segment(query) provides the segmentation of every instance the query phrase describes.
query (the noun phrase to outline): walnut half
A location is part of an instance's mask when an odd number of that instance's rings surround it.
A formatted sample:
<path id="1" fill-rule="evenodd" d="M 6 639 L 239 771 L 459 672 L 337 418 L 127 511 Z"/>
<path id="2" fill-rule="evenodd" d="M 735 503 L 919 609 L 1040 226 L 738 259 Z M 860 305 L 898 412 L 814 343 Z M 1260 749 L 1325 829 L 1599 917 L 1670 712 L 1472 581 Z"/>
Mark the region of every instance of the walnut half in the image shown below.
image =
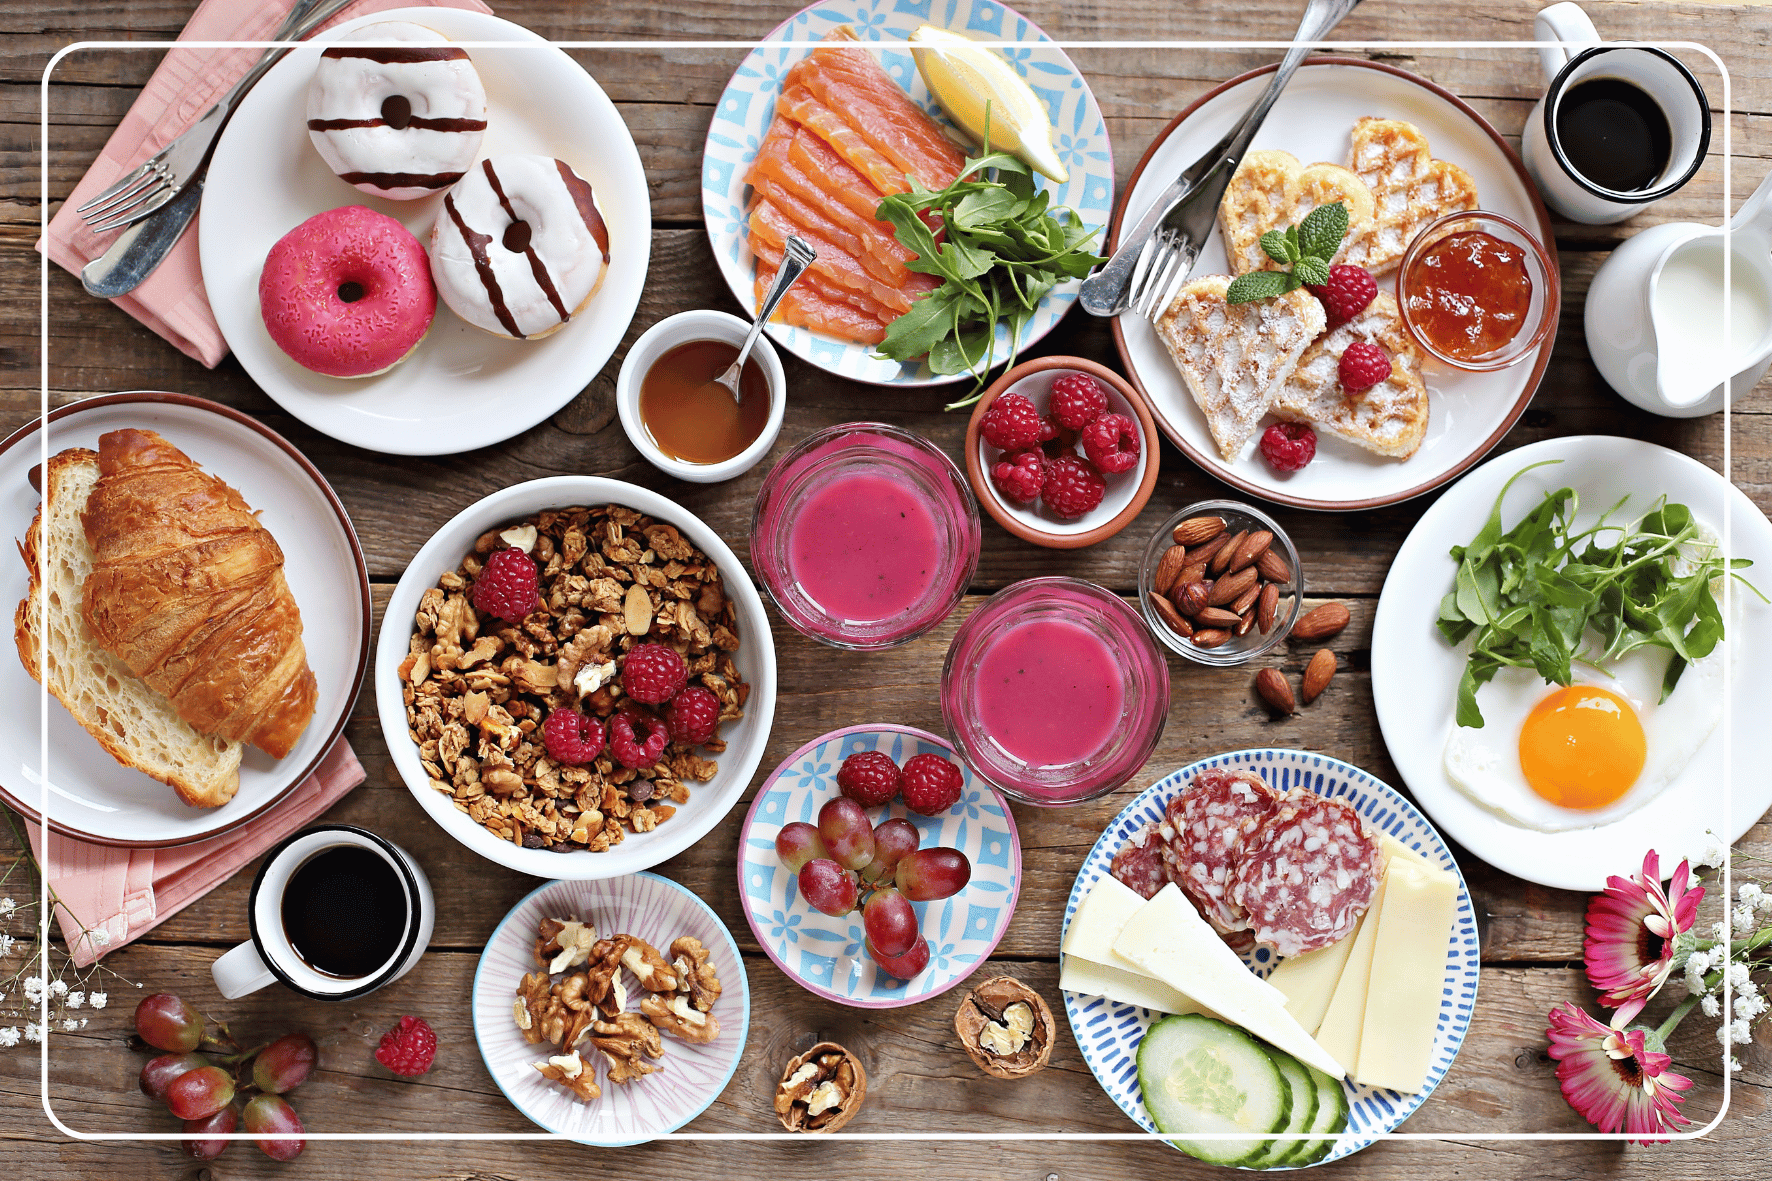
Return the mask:
<path id="1" fill-rule="evenodd" d="M 828 1135 L 841 1129 L 860 1108 L 866 1096 L 866 1074 L 858 1058 L 837 1043 L 821 1042 L 789 1061 L 784 1069 L 774 1098 L 774 1108 L 783 1127 L 788 1131 Z"/>
<path id="2" fill-rule="evenodd" d="M 541 1075 L 571 1091 L 581 1102 L 590 1102 L 600 1097 L 602 1091 L 595 1081 L 594 1069 L 576 1050 L 563 1055 L 551 1057 L 544 1063 L 538 1063 L 534 1065 Z"/>
<path id="3" fill-rule="evenodd" d="M 955 1031 L 965 1051 L 986 1074 L 1003 1079 L 1023 1078 L 1045 1067 L 1050 1059 L 1055 1029 L 1051 1011 L 1041 996 L 1014 978 L 1002 976 L 982 980 L 962 1001 L 954 1020 Z"/>
<path id="4" fill-rule="evenodd" d="M 703 1012 L 692 1006 L 688 993 L 678 993 L 668 997 L 657 994 L 648 994 L 641 1000 L 640 1011 L 658 1029 L 691 1044 L 706 1044 L 716 1039 L 720 1032 L 719 1021 L 710 1013 Z"/>

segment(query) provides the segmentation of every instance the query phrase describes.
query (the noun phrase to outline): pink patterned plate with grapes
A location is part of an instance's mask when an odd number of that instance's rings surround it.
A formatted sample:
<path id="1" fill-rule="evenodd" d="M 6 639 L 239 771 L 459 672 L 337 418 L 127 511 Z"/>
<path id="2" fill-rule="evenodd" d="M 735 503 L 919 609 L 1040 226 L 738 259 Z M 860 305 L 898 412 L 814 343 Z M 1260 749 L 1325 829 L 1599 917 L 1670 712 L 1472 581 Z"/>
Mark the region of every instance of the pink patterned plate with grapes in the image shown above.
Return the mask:
<path id="1" fill-rule="evenodd" d="M 762 949 L 786 975 L 815 995 L 858 1008 L 888 1008 L 916 1003 L 941 993 L 968 977 L 995 949 L 1013 914 L 1022 876 L 1018 831 L 1004 799 L 988 784 L 972 775 L 945 740 L 915 728 L 881 724 L 840 729 L 818 738 L 782 761 L 757 794 L 741 831 L 738 880 L 746 916 Z M 916 755 L 933 755 L 949 761 L 961 776 L 957 800 L 937 815 L 921 815 L 908 809 L 902 796 L 862 810 L 877 832 L 890 821 L 907 821 L 919 842 L 893 869 L 893 886 L 907 895 L 939 895 L 961 877 L 966 883 L 953 894 L 887 906 L 884 899 L 837 917 L 813 908 L 808 891 L 829 910 L 848 903 L 847 888 L 828 865 L 812 871 L 807 891 L 800 885 L 803 873 L 784 864 L 783 850 L 795 861 L 809 851 L 793 830 L 778 851 L 777 838 L 790 824 L 818 825 L 824 805 L 841 797 L 837 775 L 846 758 L 875 751 L 902 767 Z M 892 961 L 909 979 L 894 978 L 870 953 L 868 941 L 908 937 L 913 949 Z M 840 806 L 853 818 L 834 835 L 835 856 L 858 856 L 849 846 L 870 844 L 855 810 Z M 857 904 L 880 895 L 864 879 L 867 866 L 855 879 Z M 925 963 L 919 944 L 928 946 Z"/>

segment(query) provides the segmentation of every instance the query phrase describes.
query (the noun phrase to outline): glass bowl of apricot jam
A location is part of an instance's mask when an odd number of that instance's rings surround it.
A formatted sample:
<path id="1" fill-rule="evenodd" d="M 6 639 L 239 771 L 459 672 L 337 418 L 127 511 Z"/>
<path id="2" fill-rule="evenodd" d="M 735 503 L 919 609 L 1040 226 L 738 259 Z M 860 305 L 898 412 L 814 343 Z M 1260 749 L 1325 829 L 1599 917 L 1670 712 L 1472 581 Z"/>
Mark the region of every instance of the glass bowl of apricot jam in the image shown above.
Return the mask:
<path id="1" fill-rule="evenodd" d="M 1399 301 L 1402 319 L 1411 337 L 1427 353 L 1447 365 L 1470 372 L 1504 369 L 1531 355 L 1541 345 L 1560 311 L 1560 283 L 1556 266 L 1539 240 L 1517 223 L 1496 213 L 1473 211 L 1450 214 L 1431 223 L 1412 240 L 1399 267 Z"/>

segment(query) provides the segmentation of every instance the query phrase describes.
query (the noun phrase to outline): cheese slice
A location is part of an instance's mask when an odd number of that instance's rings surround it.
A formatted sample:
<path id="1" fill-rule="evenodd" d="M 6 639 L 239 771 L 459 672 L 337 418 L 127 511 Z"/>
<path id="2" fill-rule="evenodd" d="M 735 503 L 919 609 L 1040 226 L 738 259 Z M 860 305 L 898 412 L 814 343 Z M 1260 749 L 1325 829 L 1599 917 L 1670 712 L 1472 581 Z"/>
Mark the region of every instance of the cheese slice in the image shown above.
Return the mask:
<path id="1" fill-rule="evenodd" d="M 1269 975 L 1268 981 L 1286 997 L 1286 1009 L 1308 1033 L 1317 1035 L 1365 919 L 1364 914 L 1352 933 L 1330 946 L 1287 958 Z"/>
<path id="2" fill-rule="evenodd" d="M 1370 983 L 1366 997 L 1356 1076 L 1359 1082 L 1411 1094 L 1423 1088 L 1431 1062 L 1436 1026 L 1443 999 L 1448 935 L 1457 912 L 1458 888 L 1449 875 L 1396 861 L 1388 866 L 1372 955 Z"/>
<path id="3" fill-rule="evenodd" d="M 1123 968 L 1099 963 L 1067 953 L 1061 969 L 1060 984 L 1062 989 L 1086 994 L 1103 996 L 1114 1001 L 1168 1014 L 1204 1013 L 1209 1016 L 1216 1016 L 1188 997 L 1160 981 L 1128 966 Z"/>
<path id="4" fill-rule="evenodd" d="M 1352 939 L 1346 960 L 1315 1036 L 1326 1052 L 1347 1065 L 1348 1073 L 1358 1079 L 1358 1058 L 1375 942 L 1382 910 L 1384 897 L 1382 882 Z"/>
<path id="5" fill-rule="evenodd" d="M 1172 882 L 1129 918 L 1113 945 L 1114 951 L 1195 1001 L 1265 1041 L 1338 1079 L 1346 1074 L 1339 1063 L 1322 1049 L 1286 1010 L 1272 988 L 1257 978 L 1206 922 Z"/>
<path id="6" fill-rule="evenodd" d="M 1158 978 L 1145 971 L 1113 950 L 1113 943 L 1131 916 L 1146 905 L 1146 899 L 1111 875 L 1104 875 L 1092 888 L 1078 908 L 1067 929 L 1060 950 L 1070 959 L 1087 960 L 1112 970 L 1144 976 L 1151 981 L 1160 982 Z M 1281 1004 L 1285 1003 L 1284 996 L 1257 977 L 1251 977 L 1272 993 Z M 1163 1009 L 1171 1013 L 1203 1011 L 1197 1003 L 1192 1009 Z"/>
<path id="7" fill-rule="evenodd" d="M 1380 846 L 1383 863 L 1387 868 L 1392 862 L 1400 859 L 1400 863 L 1417 866 L 1426 872 L 1449 878 L 1455 876 L 1429 861 L 1425 854 L 1404 845 L 1390 834 L 1380 833 Z"/>

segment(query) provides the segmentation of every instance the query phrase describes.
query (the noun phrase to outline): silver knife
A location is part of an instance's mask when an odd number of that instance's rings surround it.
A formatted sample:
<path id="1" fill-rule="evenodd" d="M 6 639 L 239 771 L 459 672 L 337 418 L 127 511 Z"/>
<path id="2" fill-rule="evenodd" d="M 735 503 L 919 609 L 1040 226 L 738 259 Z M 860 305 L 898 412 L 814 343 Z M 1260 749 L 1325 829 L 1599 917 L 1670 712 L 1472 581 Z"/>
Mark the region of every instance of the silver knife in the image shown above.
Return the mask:
<path id="1" fill-rule="evenodd" d="M 147 217 L 126 228 L 102 255 L 88 263 L 81 271 L 82 285 L 89 294 L 111 300 L 132 291 L 157 268 L 186 230 L 200 206 L 206 177 L 200 174 L 175 198 Z"/>

